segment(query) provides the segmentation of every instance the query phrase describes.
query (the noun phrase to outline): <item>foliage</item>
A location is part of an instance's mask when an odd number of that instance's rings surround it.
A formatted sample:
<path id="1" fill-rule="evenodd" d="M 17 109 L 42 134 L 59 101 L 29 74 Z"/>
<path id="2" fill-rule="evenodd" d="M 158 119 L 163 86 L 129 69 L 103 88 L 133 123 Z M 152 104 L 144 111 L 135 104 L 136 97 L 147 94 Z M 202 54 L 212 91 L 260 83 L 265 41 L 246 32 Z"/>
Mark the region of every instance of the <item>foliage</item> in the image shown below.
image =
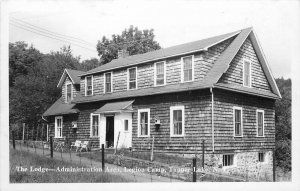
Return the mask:
<path id="1" fill-rule="evenodd" d="M 109 62 L 114 59 L 116 59 L 118 54 L 118 50 L 126 50 L 130 53 L 128 54 L 131 55 L 140 54 L 159 49 L 161 48 L 158 42 L 155 41 L 154 38 L 155 37 L 153 29 L 140 30 L 136 27 L 130 26 L 129 28 L 124 30 L 121 35 L 112 35 L 112 39 L 111 40 L 103 36 L 101 42 L 99 39 L 97 46 L 98 55 L 101 56 L 101 64 L 105 64 Z"/>
<path id="2" fill-rule="evenodd" d="M 283 170 L 287 171 L 291 170 L 291 138 L 292 140 L 291 131 L 291 79 L 286 80 L 282 78 L 276 79 L 276 81 L 280 92 L 282 96 L 282 99 L 276 101 L 275 106 L 275 112 L 276 134 L 276 150 L 275 152 L 276 162 L 279 167 L 283 168 Z"/>

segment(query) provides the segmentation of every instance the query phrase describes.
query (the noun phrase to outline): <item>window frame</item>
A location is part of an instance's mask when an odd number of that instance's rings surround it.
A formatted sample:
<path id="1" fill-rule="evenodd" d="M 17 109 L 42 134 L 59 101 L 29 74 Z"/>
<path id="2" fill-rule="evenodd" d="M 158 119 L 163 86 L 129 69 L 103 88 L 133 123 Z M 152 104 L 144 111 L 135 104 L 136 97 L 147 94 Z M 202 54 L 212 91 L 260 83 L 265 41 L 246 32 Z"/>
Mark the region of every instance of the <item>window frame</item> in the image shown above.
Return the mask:
<path id="1" fill-rule="evenodd" d="M 240 107 L 234 106 L 233 109 L 233 136 L 236 137 L 243 137 L 243 111 L 242 107 Z M 241 119 L 241 133 L 240 135 L 236 135 L 235 126 L 235 110 L 240 110 L 241 112 L 240 111 Z"/>
<path id="2" fill-rule="evenodd" d="M 70 82 L 66 82 L 65 87 L 65 103 L 69 103 L 73 98 L 73 84 Z M 67 89 L 68 85 L 71 85 L 71 96 L 70 100 L 66 99 L 68 98 L 68 87 Z"/>
<path id="3" fill-rule="evenodd" d="M 189 56 L 185 56 L 181 57 L 181 83 L 190 82 L 194 81 L 194 55 L 187 55 Z M 192 57 L 192 80 L 184 81 L 184 64 L 183 59 L 188 57 Z"/>
<path id="4" fill-rule="evenodd" d="M 266 161 L 266 153 L 264 152 L 258 152 L 258 162 L 261 163 L 265 163 Z M 260 161 L 260 154 L 262 154 L 263 161 Z"/>
<path id="5" fill-rule="evenodd" d="M 124 132 L 129 132 L 129 123 L 129 119 L 125 119 L 123 120 Z M 127 121 L 128 122 L 127 126 L 128 124 L 127 129 L 128 130 L 125 129 L 126 125 L 125 127 L 125 121 Z"/>
<path id="6" fill-rule="evenodd" d="M 170 137 L 184 137 L 185 135 L 185 109 L 184 105 L 179 105 L 181 106 L 171 106 L 170 109 Z M 173 113 L 174 110 L 181 110 L 182 112 L 182 133 L 181 135 L 177 134 L 179 135 L 174 134 L 174 129 L 173 122 L 174 118 Z"/>
<path id="7" fill-rule="evenodd" d="M 222 154 L 222 167 L 224 168 L 228 168 L 236 166 L 236 157 L 234 153 L 225 153 L 227 154 Z M 230 165 L 224 165 L 224 157 L 226 156 L 232 156 L 232 164 Z"/>
<path id="8" fill-rule="evenodd" d="M 150 120 L 150 108 L 146 108 L 144 109 L 138 109 L 138 129 L 137 127 L 138 131 L 138 137 L 150 137 L 150 125 L 151 127 Z M 144 112 L 147 112 L 148 114 L 148 135 L 141 135 L 141 130 L 140 123 L 141 121 L 140 114 Z"/>
<path id="9" fill-rule="evenodd" d="M 138 87 L 137 72 L 137 70 L 138 72 L 137 67 L 130 67 L 132 68 L 127 68 L 127 90 L 136 90 Z M 136 84 L 136 87 L 132 89 L 130 89 L 130 80 L 129 82 L 130 78 L 130 74 L 129 70 L 131 69 L 135 69 L 136 71 L 136 76 L 135 80 Z"/>
<path id="10" fill-rule="evenodd" d="M 105 79 L 103 80 L 104 82 L 103 88 L 104 86 L 103 91 L 105 93 L 113 93 L 113 72 L 108 72 L 104 73 L 103 77 Z M 110 78 L 111 84 L 110 82 L 111 86 L 111 91 L 110 92 L 106 92 L 106 74 L 109 74 L 110 73 L 111 75 L 111 80 Z"/>
<path id="11" fill-rule="evenodd" d="M 265 123 L 264 110 L 257 109 L 256 112 L 256 123 L 257 137 L 265 137 L 265 132 L 264 134 L 265 128 L 265 124 L 264 126 Z M 258 126 L 258 113 L 262 113 L 262 119 L 263 117 L 262 122 L 262 133 L 263 131 L 262 135 L 259 135 Z"/>
<path id="12" fill-rule="evenodd" d="M 56 116 L 55 119 L 55 133 L 54 131 L 55 135 L 54 138 L 63 138 L 63 116 Z M 57 131 L 58 128 L 57 123 L 57 119 L 60 119 L 61 121 L 61 128 L 60 126 L 61 130 L 61 136 L 57 136 L 58 134 L 58 129 Z"/>
<path id="13" fill-rule="evenodd" d="M 243 58 L 243 76 L 242 74 L 243 82 L 243 86 L 246 87 L 251 88 L 252 86 L 252 63 L 250 59 Z M 245 62 L 249 62 L 249 86 L 246 86 L 245 83 Z"/>
<path id="14" fill-rule="evenodd" d="M 155 62 L 154 65 L 154 85 L 155 87 L 159 86 L 163 86 L 166 85 L 166 61 L 158 61 L 160 62 Z M 157 64 L 161 64 L 159 63 L 163 63 L 164 73 L 164 82 L 163 84 L 159 84 L 158 86 L 157 81 Z"/>
<path id="15" fill-rule="evenodd" d="M 93 75 L 89 75 L 91 76 L 85 76 L 85 96 L 93 96 Z M 91 95 L 87 95 L 87 78 L 91 77 L 89 78 L 91 78 L 91 87 L 92 85 L 91 93 L 92 91 Z"/>
<path id="16" fill-rule="evenodd" d="M 100 129 L 100 114 L 96 114 L 92 113 L 90 115 L 90 137 L 93 138 L 91 137 L 96 137 L 96 138 L 100 137 L 100 131 L 99 133 Z M 98 132 L 97 130 L 98 134 L 97 136 L 93 135 L 93 128 L 92 130 L 93 126 L 93 116 L 97 116 L 98 118 Z"/>

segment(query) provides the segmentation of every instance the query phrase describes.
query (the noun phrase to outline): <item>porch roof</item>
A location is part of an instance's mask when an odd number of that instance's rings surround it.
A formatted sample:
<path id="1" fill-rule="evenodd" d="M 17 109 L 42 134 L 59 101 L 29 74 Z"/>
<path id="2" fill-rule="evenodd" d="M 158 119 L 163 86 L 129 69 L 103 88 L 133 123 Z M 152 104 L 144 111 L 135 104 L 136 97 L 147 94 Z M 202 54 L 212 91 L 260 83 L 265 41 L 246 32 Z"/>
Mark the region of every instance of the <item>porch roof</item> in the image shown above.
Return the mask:
<path id="1" fill-rule="evenodd" d="M 62 99 L 62 97 L 60 97 L 53 105 L 44 112 L 43 116 L 53 116 L 57 115 L 72 114 L 80 112 L 77 110 L 79 109 L 72 108 L 76 105 L 75 104 L 69 103 L 64 103 Z"/>
<path id="2" fill-rule="evenodd" d="M 131 112 L 133 111 L 132 106 L 132 102 L 133 104 L 134 100 L 130 100 L 128 101 L 116 102 L 108 103 L 104 105 L 93 113 L 99 114 L 104 113 L 110 113 L 127 112 Z"/>

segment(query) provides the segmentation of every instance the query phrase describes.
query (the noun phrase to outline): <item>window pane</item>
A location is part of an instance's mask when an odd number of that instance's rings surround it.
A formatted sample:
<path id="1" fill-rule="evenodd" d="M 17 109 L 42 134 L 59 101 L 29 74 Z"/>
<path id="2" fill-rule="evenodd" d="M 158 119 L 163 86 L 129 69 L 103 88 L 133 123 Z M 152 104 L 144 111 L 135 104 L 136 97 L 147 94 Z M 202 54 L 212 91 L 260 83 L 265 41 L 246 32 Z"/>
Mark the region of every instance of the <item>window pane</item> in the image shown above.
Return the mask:
<path id="1" fill-rule="evenodd" d="M 129 89 L 135 89 L 136 87 L 136 82 L 134 81 L 135 82 L 130 82 L 129 85 Z"/>
<path id="2" fill-rule="evenodd" d="M 91 84 L 91 77 L 87 77 L 86 80 L 87 78 L 87 86 L 91 86 L 92 82 Z"/>
<path id="3" fill-rule="evenodd" d="M 128 131 L 128 120 L 124 120 L 124 131 Z"/>

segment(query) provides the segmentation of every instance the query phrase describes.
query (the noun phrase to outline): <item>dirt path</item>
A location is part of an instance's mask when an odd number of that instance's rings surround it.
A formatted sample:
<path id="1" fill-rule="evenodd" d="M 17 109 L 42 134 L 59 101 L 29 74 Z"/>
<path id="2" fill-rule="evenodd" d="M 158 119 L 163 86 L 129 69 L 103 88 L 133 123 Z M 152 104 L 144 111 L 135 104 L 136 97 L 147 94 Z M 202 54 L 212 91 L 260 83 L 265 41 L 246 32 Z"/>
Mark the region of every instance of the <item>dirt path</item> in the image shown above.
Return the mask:
<path id="1" fill-rule="evenodd" d="M 182 182 L 182 181 L 175 179 L 164 177 L 158 176 L 154 174 L 139 172 L 139 169 L 132 169 L 135 171 L 131 171 L 125 167 L 121 167 L 116 165 L 105 163 L 105 167 L 106 171 L 108 171 L 112 174 L 116 174 L 120 176 L 124 176 L 127 179 L 132 180 L 132 182 Z M 87 159 L 89 158 L 83 157 L 79 157 L 77 154 L 79 153 L 71 153 L 71 160 L 70 157 L 70 153 L 63 153 L 55 151 L 53 153 L 53 157 L 54 159 L 67 161 L 75 164 L 79 166 L 93 167 L 98 168 L 102 168 L 102 163 L 98 161 Z M 50 150 L 48 149 L 44 149 L 44 155 L 43 153 L 43 149 L 39 148 L 35 149 L 31 147 L 27 147 L 23 145 L 16 144 L 16 149 L 25 151 L 49 158 L 50 158 Z"/>

